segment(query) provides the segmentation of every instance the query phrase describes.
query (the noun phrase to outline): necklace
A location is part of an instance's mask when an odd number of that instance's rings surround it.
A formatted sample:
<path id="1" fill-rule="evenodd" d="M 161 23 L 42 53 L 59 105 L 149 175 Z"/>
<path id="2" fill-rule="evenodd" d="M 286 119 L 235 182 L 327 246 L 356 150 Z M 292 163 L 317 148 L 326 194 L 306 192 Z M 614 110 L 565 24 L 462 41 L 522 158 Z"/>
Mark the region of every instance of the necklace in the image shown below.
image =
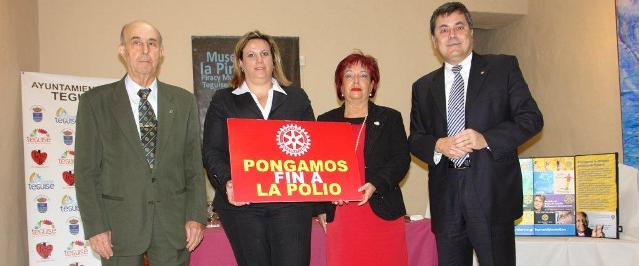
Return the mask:
<path id="1" fill-rule="evenodd" d="M 364 120 L 361 125 L 357 136 L 355 148 L 355 150 L 356 152 L 360 141 L 361 134 L 363 130 L 363 129 L 365 126 L 368 114 L 367 114 L 364 119 Z"/>

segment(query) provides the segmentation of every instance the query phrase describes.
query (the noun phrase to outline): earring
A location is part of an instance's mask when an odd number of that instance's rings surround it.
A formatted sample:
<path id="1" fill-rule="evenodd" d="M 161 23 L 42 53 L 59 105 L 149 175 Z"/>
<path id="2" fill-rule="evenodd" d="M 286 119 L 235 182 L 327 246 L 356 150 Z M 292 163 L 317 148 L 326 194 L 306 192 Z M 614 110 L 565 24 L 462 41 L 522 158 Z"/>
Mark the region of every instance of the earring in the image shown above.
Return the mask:
<path id="1" fill-rule="evenodd" d="M 344 94 L 342 92 L 341 95 L 342 99 L 344 96 Z"/>
<path id="2" fill-rule="evenodd" d="M 369 93 L 369 97 L 372 97 L 373 96 L 372 93 Z"/>

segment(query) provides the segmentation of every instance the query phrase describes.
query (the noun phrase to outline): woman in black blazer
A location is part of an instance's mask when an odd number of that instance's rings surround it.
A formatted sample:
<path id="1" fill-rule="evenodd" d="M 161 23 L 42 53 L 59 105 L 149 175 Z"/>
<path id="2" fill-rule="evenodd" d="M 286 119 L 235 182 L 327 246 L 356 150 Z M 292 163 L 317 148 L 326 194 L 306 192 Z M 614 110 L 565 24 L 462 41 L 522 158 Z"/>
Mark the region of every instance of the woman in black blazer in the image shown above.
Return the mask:
<path id="1" fill-rule="evenodd" d="M 236 45 L 234 55 L 233 78 L 229 84 L 233 87 L 220 90 L 214 94 L 205 118 L 203 148 L 204 161 L 210 182 L 216 190 L 214 204 L 220 216 L 223 227 L 232 247 L 238 265 L 310 265 L 310 242 L 313 207 L 306 203 L 259 203 L 235 202 L 233 195 L 233 183 L 231 179 L 228 144 L 227 118 L 236 118 L 291 120 L 314 120 L 314 114 L 308 97 L 302 89 L 288 86 L 292 83 L 284 76 L 279 49 L 273 38 L 258 31 L 253 31 L 244 35 Z"/>
<path id="2" fill-rule="evenodd" d="M 340 62 L 335 73 L 335 84 L 338 98 L 344 101 L 343 105 L 319 116 L 317 121 L 341 121 L 351 123 L 355 140 L 355 151 L 358 158 L 363 186 L 358 189 L 363 193 L 362 201 L 350 203 L 339 201 L 326 205 L 327 235 L 327 257 L 328 265 L 407 265 L 407 256 L 405 238 L 404 216 L 406 212 L 399 183 L 404 177 L 409 167 L 410 159 L 407 139 L 401 115 L 398 111 L 372 103 L 369 98 L 374 96 L 379 82 L 379 71 L 376 59 L 360 52 L 349 55 Z"/>

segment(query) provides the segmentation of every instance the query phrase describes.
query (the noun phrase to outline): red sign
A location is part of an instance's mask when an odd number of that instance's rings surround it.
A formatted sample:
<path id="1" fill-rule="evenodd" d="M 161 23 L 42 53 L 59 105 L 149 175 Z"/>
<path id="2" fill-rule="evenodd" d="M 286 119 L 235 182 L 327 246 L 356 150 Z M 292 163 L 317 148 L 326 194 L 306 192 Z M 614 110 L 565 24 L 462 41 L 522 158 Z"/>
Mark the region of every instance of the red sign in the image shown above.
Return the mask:
<path id="1" fill-rule="evenodd" d="M 235 200 L 242 202 L 306 202 L 310 201 L 361 200 L 362 193 L 356 191 L 362 184 L 359 175 L 358 165 L 354 150 L 354 138 L 350 124 L 339 122 L 321 122 L 274 120 L 228 119 L 228 127 L 231 174 L 233 182 Z"/>

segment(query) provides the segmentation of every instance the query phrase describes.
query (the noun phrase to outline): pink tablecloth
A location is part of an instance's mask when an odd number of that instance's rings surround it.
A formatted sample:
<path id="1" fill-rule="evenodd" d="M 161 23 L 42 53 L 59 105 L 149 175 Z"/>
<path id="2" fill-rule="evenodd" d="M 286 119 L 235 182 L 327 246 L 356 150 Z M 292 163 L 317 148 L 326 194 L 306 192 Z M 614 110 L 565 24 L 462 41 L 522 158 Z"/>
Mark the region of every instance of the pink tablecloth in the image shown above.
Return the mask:
<path id="1" fill-rule="evenodd" d="M 437 255 L 435 243 L 435 238 L 431 231 L 431 227 L 430 220 L 424 218 L 424 220 L 412 222 L 406 224 L 406 239 L 410 266 L 420 266 L 437 265 Z M 192 266 L 237 266 L 228 240 L 222 228 L 212 228 L 206 230 L 204 238 L 202 242 L 192 254 L 190 264 Z M 312 234 L 311 266 L 326 266 L 325 241 L 325 236 L 321 227 L 314 222 Z"/>

